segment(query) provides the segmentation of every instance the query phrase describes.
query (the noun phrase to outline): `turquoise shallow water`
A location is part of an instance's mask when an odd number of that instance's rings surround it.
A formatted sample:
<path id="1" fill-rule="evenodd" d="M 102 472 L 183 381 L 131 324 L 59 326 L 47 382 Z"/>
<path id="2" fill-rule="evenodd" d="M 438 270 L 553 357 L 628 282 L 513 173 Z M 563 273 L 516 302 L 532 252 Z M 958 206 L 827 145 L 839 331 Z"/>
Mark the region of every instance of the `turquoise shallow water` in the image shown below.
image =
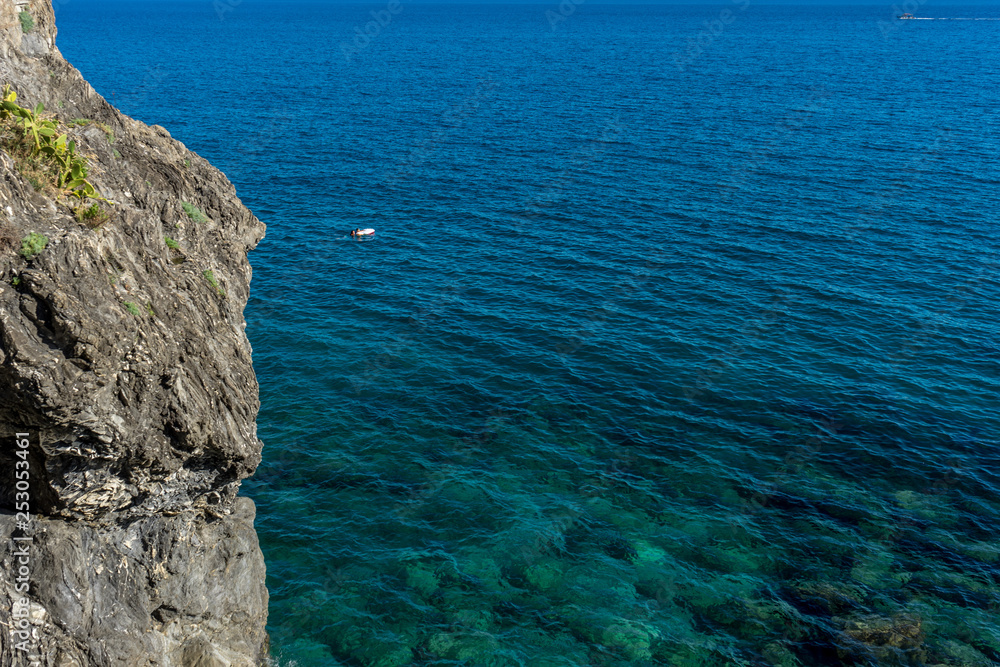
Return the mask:
<path id="1" fill-rule="evenodd" d="M 255 282 L 246 313 L 263 400 L 259 423 L 265 462 L 243 488 L 258 503 L 258 529 L 268 565 L 273 653 L 279 665 L 1000 665 L 1000 480 L 998 476 L 998 201 L 997 22 L 891 22 L 891 7 L 801 7 L 734 3 L 693 6 L 578 6 L 561 21 L 559 6 L 406 5 L 348 60 L 343 47 L 385 6 L 278 3 L 101 3 L 73 0 L 60 8 L 60 47 L 104 95 L 141 120 L 158 123 L 225 171 L 269 231 L 252 258 Z M 927 2 L 921 15 L 1000 17 L 996 6 L 964 7 Z M 348 228 L 376 227 L 375 240 L 350 241 Z"/>

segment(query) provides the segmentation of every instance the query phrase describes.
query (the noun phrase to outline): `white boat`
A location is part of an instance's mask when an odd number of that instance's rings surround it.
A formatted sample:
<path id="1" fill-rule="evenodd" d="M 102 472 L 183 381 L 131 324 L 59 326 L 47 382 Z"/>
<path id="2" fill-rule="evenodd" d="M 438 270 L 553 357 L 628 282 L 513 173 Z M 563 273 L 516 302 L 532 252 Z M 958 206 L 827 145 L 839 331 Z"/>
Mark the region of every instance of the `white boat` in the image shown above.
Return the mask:
<path id="1" fill-rule="evenodd" d="M 372 228 L 365 229 L 357 229 L 351 231 L 351 236 L 372 236 L 375 234 L 375 230 Z"/>

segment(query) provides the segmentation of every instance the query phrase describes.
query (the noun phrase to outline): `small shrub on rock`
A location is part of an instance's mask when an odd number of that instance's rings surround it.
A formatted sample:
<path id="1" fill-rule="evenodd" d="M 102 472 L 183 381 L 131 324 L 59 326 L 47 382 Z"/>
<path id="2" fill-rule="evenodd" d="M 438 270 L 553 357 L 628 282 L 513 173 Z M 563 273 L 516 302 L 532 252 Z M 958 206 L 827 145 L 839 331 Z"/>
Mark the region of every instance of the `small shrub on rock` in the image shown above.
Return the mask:
<path id="1" fill-rule="evenodd" d="M 31 260 L 43 251 L 47 245 L 48 239 L 46 236 L 32 232 L 22 239 L 20 254 L 27 260 Z"/>

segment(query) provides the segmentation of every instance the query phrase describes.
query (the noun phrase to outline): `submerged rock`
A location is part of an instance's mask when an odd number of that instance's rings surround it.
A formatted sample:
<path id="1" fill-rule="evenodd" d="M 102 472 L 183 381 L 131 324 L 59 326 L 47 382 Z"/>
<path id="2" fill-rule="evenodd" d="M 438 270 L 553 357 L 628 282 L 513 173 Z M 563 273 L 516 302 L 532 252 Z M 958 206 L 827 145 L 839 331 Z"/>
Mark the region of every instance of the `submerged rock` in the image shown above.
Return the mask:
<path id="1" fill-rule="evenodd" d="M 55 47 L 55 17 L 49 0 L 0 4 L 0 84 L 10 84 L 23 108 L 41 105 L 89 164 L 89 180 L 104 199 L 76 200 L 35 170 L 9 130 L 0 149 L 0 458 L 0 557 L 0 622 L 10 627 L 12 610 L 29 609 L 30 643 L 45 665 L 258 665 L 267 651 L 264 563 L 253 528 L 254 504 L 237 496 L 240 483 L 260 462 L 261 444 L 256 435 L 258 392 L 243 316 L 251 274 L 247 253 L 263 238 L 264 225 L 241 204 L 227 178 L 160 128 L 125 117 L 99 96 Z M 16 664 L 6 633 L 0 633 L 0 666 Z M 30 544 L 24 591 L 16 578 L 24 542 Z M 24 10 L 34 18 L 30 36 L 23 32 L 17 12 Z M 32 520 L 14 514 L 28 500 Z M 31 252 L 21 252 L 24 238 L 36 239 Z M 26 479 L 15 479 L 14 470 L 27 470 Z"/>
<path id="2" fill-rule="evenodd" d="M 798 606 L 805 609 L 810 613 L 819 613 L 823 615 L 830 616 L 847 612 L 860 608 L 865 600 L 866 595 L 863 587 L 840 582 L 822 581 L 801 581 L 790 587 L 787 594 L 790 599 Z"/>
<path id="3" fill-rule="evenodd" d="M 835 619 L 842 628 L 842 636 L 841 653 L 860 656 L 871 656 L 877 659 L 883 664 L 924 664 L 926 656 L 923 646 L 925 637 L 920 617 L 902 615 L 892 618 L 873 616 L 850 619 Z"/>

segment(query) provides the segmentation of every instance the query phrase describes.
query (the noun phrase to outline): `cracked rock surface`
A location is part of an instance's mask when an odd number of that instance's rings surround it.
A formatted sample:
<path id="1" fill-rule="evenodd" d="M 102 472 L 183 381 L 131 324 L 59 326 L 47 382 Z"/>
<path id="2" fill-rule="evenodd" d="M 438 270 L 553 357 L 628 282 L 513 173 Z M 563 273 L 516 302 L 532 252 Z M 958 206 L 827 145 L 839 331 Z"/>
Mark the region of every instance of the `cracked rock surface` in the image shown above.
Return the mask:
<path id="1" fill-rule="evenodd" d="M 242 204 L 225 176 L 157 126 L 146 126 L 111 107 L 58 52 L 51 0 L 0 1 L 0 85 L 11 84 L 24 108 L 42 103 L 90 162 L 90 181 L 111 204 L 103 204 L 109 218 L 94 229 L 76 218 L 73 201 L 51 188 L 37 189 L 25 175 L 18 157 L 0 149 L 0 622 L 10 627 L 14 608 L 30 621 L 31 641 L 44 665 L 257 665 L 266 653 L 264 563 L 253 527 L 254 503 L 238 495 L 239 485 L 260 463 L 261 444 L 256 435 L 258 392 L 243 315 L 252 274 L 246 255 L 263 238 L 264 225 Z M 0 666 L 27 664 L 14 636 L 0 630 Z M 19 544 L 13 537 L 31 537 L 28 594 L 18 590 Z M 30 233 L 45 235 L 47 247 L 30 260 L 20 255 L 21 239 Z M 32 520 L 26 531 L 17 527 L 18 491 L 29 494 Z M 30 465 L 26 491 L 16 488 L 15 468 L 22 459 Z M 23 34 L 18 12 L 27 10 L 35 21 L 32 32 Z M 30 434 L 23 458 L 18 457 L 17 433 Z"/>

